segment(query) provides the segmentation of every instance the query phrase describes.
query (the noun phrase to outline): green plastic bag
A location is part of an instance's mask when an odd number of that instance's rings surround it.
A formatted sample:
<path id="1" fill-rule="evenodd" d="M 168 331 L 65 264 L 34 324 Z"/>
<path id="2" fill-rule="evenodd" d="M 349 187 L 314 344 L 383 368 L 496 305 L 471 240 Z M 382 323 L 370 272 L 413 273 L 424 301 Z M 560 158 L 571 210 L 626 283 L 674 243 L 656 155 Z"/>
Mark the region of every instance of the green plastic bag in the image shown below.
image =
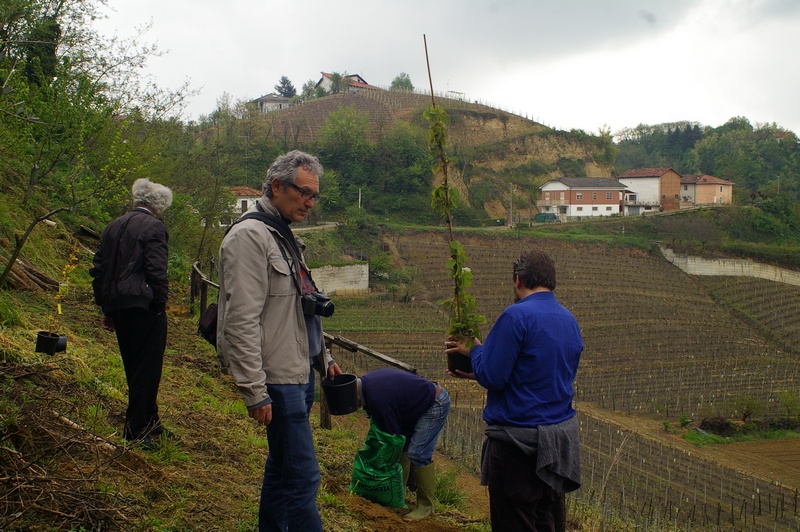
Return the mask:
<path id="1" fill-rule="evenodd" d="M 402 466 L 397 462 L 405 444 L 405 436 L 389 434 L 379 429 L 372 421 L 367 434 L 364 447 L 356 452 L 350 489 L 351 492 L 372 501 L 391 508 L 406 508 Z"/>

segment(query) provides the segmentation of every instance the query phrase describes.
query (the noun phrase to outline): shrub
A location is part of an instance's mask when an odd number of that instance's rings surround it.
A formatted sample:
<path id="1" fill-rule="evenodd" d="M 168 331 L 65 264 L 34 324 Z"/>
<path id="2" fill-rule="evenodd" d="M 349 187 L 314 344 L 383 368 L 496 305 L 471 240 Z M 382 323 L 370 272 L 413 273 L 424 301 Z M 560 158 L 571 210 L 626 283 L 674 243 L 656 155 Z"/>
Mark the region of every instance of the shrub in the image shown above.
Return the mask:
<path id="1" fill-rule="evenodd" d="M 716 416 L 705 419 L 703 419 L 700 424 L 700 429 L 724 437 L 729 437 L 735 433 L 734 427 L 729 420 L 719 416 Z"/>

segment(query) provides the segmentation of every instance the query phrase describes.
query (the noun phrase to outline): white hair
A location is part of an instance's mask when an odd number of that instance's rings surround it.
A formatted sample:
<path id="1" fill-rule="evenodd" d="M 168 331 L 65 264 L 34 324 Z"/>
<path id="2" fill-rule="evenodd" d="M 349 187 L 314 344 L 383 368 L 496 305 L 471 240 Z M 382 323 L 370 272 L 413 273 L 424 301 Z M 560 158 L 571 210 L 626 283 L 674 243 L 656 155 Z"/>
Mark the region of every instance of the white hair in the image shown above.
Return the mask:
<path id="1" fill-rule="evenodd" d="M 147 178 L 140 178 L 133 183 L 132 192 L 135 206 L 144 206 L 153 210 L 156 215 L 162 214 L 172 203 L 172 193 L 171 189 L 161 184 L 153 183 Z"/>

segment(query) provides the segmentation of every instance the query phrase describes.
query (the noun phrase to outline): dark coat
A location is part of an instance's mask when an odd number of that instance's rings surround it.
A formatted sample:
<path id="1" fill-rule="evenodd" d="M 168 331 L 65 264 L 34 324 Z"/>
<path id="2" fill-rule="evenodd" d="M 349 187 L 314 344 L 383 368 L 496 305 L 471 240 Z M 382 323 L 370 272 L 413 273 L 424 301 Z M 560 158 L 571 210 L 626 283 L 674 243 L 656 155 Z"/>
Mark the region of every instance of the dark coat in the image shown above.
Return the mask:
<path id="1" fill-rule="evenodd" d="M 99 247 L 94 257 L 90 274 L 93 278 L 93 286 L 96 303 L 102 307 L 104 314 L 108 315 L 121 309 L 143 308 L 155 313 L 164 312 L 168 295 L 168 235 L 164 223 L 144 208 L 136 208 L 108 224 L 103 233 Z"/>

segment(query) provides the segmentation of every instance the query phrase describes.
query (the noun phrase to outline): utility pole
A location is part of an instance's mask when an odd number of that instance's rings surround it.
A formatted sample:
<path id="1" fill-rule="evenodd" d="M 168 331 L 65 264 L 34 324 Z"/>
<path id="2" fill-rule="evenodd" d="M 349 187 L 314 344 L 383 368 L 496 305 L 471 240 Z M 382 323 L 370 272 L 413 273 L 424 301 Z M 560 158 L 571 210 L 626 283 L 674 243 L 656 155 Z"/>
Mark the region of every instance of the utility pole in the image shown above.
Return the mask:
<path id="1" fill-rule="evenodd" d="M 509 228 L 513 228 L 513 183 L 510 183 L 510 201 L 509 222 Z"/>

